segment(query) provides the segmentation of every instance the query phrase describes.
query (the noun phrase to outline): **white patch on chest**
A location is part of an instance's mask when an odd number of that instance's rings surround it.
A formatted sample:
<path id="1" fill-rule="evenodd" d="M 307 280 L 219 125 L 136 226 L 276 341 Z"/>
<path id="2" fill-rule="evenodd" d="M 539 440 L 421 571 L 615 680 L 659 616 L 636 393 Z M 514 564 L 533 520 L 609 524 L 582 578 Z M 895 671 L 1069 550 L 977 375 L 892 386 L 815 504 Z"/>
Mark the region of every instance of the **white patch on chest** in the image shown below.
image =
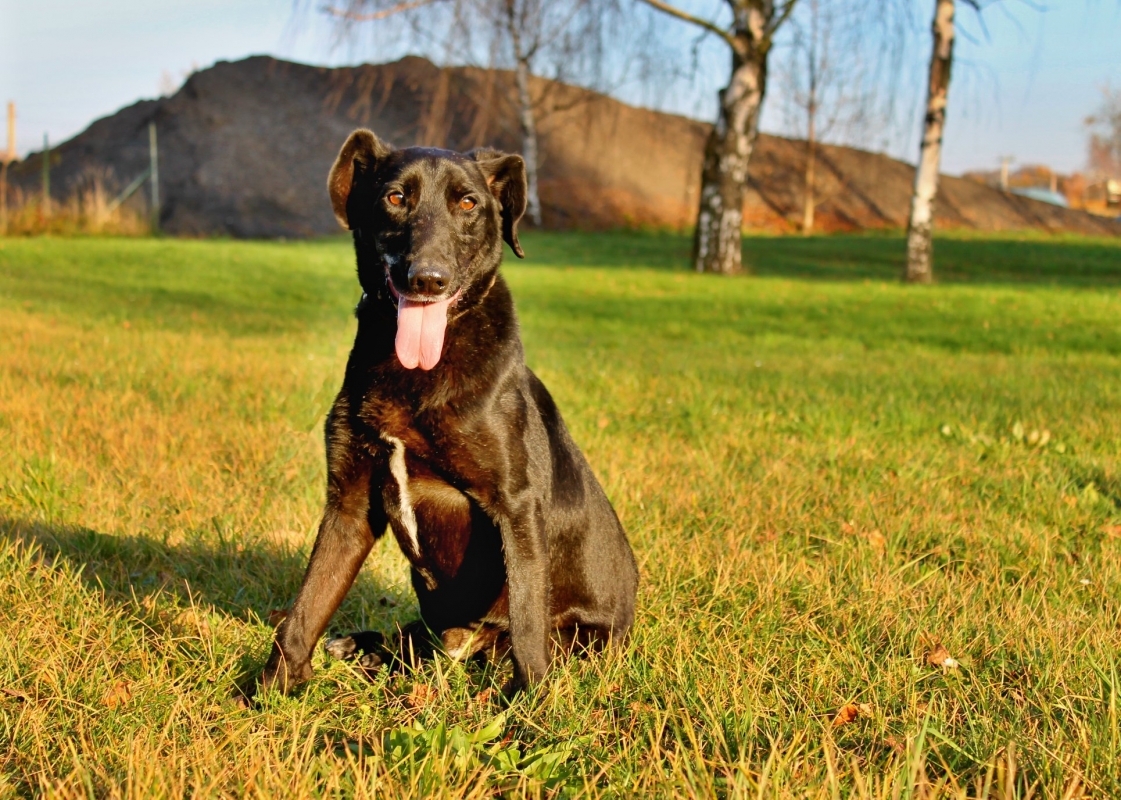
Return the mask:
<path id="1" fill-rule="evenodd" d="M 398 438 L 382 432 L 381 437 L 394 448 L 389 460 L 390 472 L 398 487 L 398 507 L 399 521 L 404 529 L 412 550 L 411 555 L 418 560 L 420 556 L 417 522 L 408 485 L 409 481 L 406 464 L 404 442 Z"/>

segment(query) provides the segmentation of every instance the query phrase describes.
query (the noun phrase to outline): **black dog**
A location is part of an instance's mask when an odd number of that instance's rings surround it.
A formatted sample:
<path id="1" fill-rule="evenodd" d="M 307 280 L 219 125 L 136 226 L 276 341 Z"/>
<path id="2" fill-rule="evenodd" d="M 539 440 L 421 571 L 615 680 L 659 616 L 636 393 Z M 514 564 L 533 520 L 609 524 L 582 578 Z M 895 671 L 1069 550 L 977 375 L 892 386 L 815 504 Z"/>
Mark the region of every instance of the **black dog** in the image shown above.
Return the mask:
<path id="1" fill-rule="evenodd" d="M 507 637 L 515 665 L 509 692 L 539 680 L 548 669 L 551 636 L 567 644 L 622 643 L 633 621 L 638 568 L 612 505 L 567 430 L 547 389 L 525 365 L 511 295 L 499 272 L 503 240 L 522 258 L 516 227 L 527 205 L 523 159 L 484 148 L 466 154 L 427 148 L 392 149 L 367 130 L 357 130 L 346 141 L 327 179 L 336 217 L 353 232 L 363 297 L 357 309 L 358 331 L 342 387 L 326 423 L 328 479 L 326 507 L 302 587 L 277 635 L 260 683 L 286 691 L 311 677 L 311 652 L 352 583 L 375 539 L 390 525 L 409 562 L 424 624 L 409 626 L 405 639 L 429 629 L 453 658 L 466 658 Z M 334 655 L 351 655 L 362 647 L 362 634 L 331 643 Z M 411 638 L 399 646 L 405 650 L 422 646 Z"/>

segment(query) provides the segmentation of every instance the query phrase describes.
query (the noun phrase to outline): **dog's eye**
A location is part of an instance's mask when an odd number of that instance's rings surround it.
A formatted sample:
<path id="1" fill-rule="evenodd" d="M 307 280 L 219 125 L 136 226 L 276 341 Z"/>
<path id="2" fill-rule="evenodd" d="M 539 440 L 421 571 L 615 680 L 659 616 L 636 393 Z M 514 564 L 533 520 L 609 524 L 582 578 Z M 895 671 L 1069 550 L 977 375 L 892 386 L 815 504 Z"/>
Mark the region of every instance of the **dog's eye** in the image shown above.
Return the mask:
<path id="1" fill-rule="evenodd" d="M 460 201 L 459 206 L 463 211 L 469 211 L 476 207 L 477 203 L 475 199 L 470 197 L 465 197 Z"/>
<path id="2" fill-rule="evenodd" d="M 392 205 L 399 206 L 403 204 L 405 199 L 403 193 L 395 191 L 390 193 L 387 197 L 388 202 Z"/>

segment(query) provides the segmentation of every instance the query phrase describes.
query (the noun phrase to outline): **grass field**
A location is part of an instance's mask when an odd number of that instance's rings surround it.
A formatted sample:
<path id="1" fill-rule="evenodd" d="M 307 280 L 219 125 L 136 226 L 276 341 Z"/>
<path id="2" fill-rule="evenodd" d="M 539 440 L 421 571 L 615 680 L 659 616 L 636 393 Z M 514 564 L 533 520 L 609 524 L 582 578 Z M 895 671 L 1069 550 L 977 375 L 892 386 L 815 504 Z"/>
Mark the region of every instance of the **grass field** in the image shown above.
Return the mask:
<path id="1" fill-rule="evenodd" d="M 322 420 L 348 353 L 358 292 L 346 242 L 270 243 L 88 239 L 0 239 L 0 796 L 371 796 L 1034 797 L 1121 797 L 1121 242 L 959 237 L 938 242 L 939 286 L 912 289 L 895 283 L 903 241 L 894 236 L 747 239 L 746 252 L 758 276 L 724 279 L 686 272 L 687 240 L 662 234 L 537 235 L 524 237 L 529 260 L 505 268 L 518 303 L 529 362 L 550 388 L 630 532 L 642 573 L 637 624 L 626 652 L 558 663 L 542 688 L 504 708 L 490 699 L 503 674 L 439 660 L 419 673 L 365 681 L 343 664 L 317 660 L 317 678 L 300 694 L 241 708 L 232 687 L 263 664 L 272 636 L 268 616 L 293 598 L 314 535 L 323 494 Z M 416 616 L 403 558 L 389 536 L 377 546 L 334 626 L 389 629 Z"/>

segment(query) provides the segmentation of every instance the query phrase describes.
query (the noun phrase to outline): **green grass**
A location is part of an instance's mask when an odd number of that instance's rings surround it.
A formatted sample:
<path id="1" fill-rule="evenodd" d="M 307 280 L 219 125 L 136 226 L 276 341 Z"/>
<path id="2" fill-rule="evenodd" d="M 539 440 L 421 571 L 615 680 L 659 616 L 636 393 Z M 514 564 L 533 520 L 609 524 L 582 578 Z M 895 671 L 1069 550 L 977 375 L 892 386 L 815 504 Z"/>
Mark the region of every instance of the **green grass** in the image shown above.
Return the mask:
<path id="1" fill-rule="evenodd" d="M 529 362 L 549 386 L 629 530 L 642 572 L 638 619 L 627 652 L 558 663 L 543 687 L 505 709 L 486 699 L 503 674 L 438 660 L 418 674 L 362 680 L 343 665 L 317 661 L 317 677 L 302 693 L 244 709 L 232 697 L 233 684 L 261 667 L 271 639 L 268 613 L 289 603 L 301 576 L 322 503 L 321 423 L 349 350 L 358 291 L 346 242 L 274 243 L 85 239 L 0 240 L 0 787 L 0 796 L 219 795 L 466 796 L 973 797 L 1121 796 L 1121 243 L 1105 240 L 997 237 L 943 238 L 936 243 L 938 286 L 918 288 L 896 284 L 903 243 L 896 235 L 747 239 L 744 251 L 757 276 L 725 279 L 686 272 L 688 239 L 660 234 L 526 235 L 527 260 L 504 268 L 518 303 Z M 403 560 L 389 536 L 377 546 L 335 623 L 386 630 L 416 616 Z M 960 666 L 934 667 L 927 657 L 940 642 Z"/>

